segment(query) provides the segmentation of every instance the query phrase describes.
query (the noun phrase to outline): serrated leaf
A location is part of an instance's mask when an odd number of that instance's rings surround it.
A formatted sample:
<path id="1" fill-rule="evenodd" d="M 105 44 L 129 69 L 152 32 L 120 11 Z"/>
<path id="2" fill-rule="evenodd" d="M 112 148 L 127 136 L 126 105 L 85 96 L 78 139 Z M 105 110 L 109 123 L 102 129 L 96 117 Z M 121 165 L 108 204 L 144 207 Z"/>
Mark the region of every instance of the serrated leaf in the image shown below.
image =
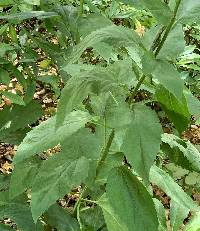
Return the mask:
<path id="1" fill-rule="evenodd" d="M 177 20 L 183 23 L 195 23 L 193 22 L 199 23 L 200 21 L 200 17 L 199 13 L 200 7 L 200 3 L 199 1 L 189 0 L 182 0 L 180 4 L 179 9 L 177 13 Z"/>
<path id="2" fill-rule="evenodd" d="M 13 229 L 8 225 L 0 224 L 0 230 L 3 231 L 13 231 Z"/>
<path id="3" fill-rule="evenodd" d="M 168 36 L 165 42 L 158 55 L 158 58 L 165 59 L 170 59 L 174 60 L 183 52 L 185 48 L 185 44 L 184 37 L 183 29 L 182 25 L 178 24 L 177 25 L 173 27 Z"/>
<path id="4" fill-rule="evenodd" d="M 10 81 L 9 73 L 5 70 L 1 68 L 0 69 L 0 80 L 3 84 L 8 85 L 9 85 Z"/>
<path id="5" fill-rule="evenodd" d="M 189 109 L 190 114 L 198 118 L 200 117 L 200 101 L 189 91 L 184 91 L 184 94 L 186 98 L 188 106 L 188 111 Z"/>
<path id="6" fill-rule="evenodd" d="M 161 189 L 171 198 L 177 203 L 180 204 L 186 208 L 190 210 L 198 210 L 198 206 L 195 203 L 183 190 L 168 174 L 161 169 L 156 166 L 152 166 L 154 167 L 151 167 L 150 176 L 150 181 Z"/>
<path id="7" fill-rule="evenodd" d="M 172 230 L 173 231 L 178 231 L 180 227 L 183 222 L 183 221 L 187 216 L 190 210 L 182 205 L 183 204 L 179 204 L 172 199 L 170 202 L 170 222 Z"/>
<path id="8" fill-rule="evenodd" d="M 56 120 L 55 116 L 42 123 L 31 131 L 27 135 L 21 144 L 19 145 L 18 150 L 14 158 L 14 162 L 17 163 L 22 161 L 28 158 L 37 153 L 40 153 L 48 149 L 53 147 L 59 143 L 63 141 L 68 137 L 77 131 L 81 128 L 85 126 L 85 125 L 91 118 L 89 114 L 85 112 L 81 111 L 74 111 L 66 116 L 62 126 L 60 128 L 56 129 L 55 124 L 56 126 Z"/>
<path id="9" fill-rule="evenodd" d="M 190 120 L 191 115 L 190 114 L 188 110 L 188 107 L 187 102 L 183 94 L 181 102 L 180 100 L 179 100 L 172 94 L 167 90 L 164 88 L 160 86 L 156 91 L 156 97 L 162 108 L 165 112 L 169 118 L 174 124 L 179 133 L 181 133 L 188 127 Z"/>
<path id="10" fill-rule="evenodd" d="M 142 105 L 135 105 L 133 111 L 132 120 L 127 129 L 122 146 L 122 150 L 135 171 L 141 176 L 147 184 L 149 180 L 149 173 L 150 169 L 153 164 L 157 154 L 160 148 L 161 141 L 161 137 L 162 129 L 157 116 L 155 112 L 150 109 L 146 106 Z"/>
<path id="11" fill-rule="evenodd" d="M 106 188 L 107 195 L 112 208 L 113 208 L 114 212 L 118 215 L 120 220 L 126 225 L 129 231 L 144 231 L 142 230 L 151 231 L 158 231 L 158 221 L 153 201 L 150 195 L 144 185 L 139 181 L 137 177 L 133 175 L 130 171 L 124 167 L 113 168 L 108 178 L 108 182 Z"/>
<path id="12" fill-rule="evenodd" d="M 65 116 L 67 114 L 81 104 L 83 100 L 87 97 L 89 93 L 99 94 L 105 92 L 115 91 L 117 88 L 118 92 L 122 91 L 122 85 L 130 84 L 130 78 L 133 72 L 131 70 L 129 65 L 131 60 L 126 60 L 124 61 L 120 61 L 113 65 L 108 66 L 107 68 L 97 67 L 89 71 L 84 71 L 76 76 L 72 77 L 67 83 L 62 91 L 60 100 L 58 106 L 58 110 L 56 120 L 58 128 L 62 123 Z"/>
<path id="13" fill-rule="evenodd" d="M 170 134 L 165 133 L 162 137 L 162 142 L 166 143 L 167 144 L 173 149 L 173 148 L 177 148 L 181 151 L 184 156 L 189 162 L 189 163 L 194 170 L 198 172 L 200 172 L 200 154 L 198 150 L 188 141 L 187 142 L 172 134 Z M 190 167 L 189 165 L 188 167 Z"/>
<path id="14" fill-rule="evenodd" d="M 33 220 L 30 209 L 26 204 L 26 202 L 20 198 L 14 201 L 9 201 L 8 199 L 8 191 L 4 191 L 0 193 L 0 219 L 9 218 L 17 224 L 18 228 L 24 231 L 37 231 L 36 226 L 33 221 Z M 3 198 L 1 197 L 5 195 L 7 198 Z M 1 202 L 5 201 L 4 202 L 4 203 Z"/>
<path id="15" fill-rule="evenodd" d="M 88 175 L 89 161 L 84 157 L 80 157 L 79 159 L 73 160 L 70 159 L 63 154 L 60 153 L 50 158 L 46 161 L 44 163 L 41 167 L 37 175 L 33 184 L 32 191 L 31 209 L 34 221 L 37 221 L 38 217 L 49 208 L 52 204 L 56 202 L 57 199 L 62 198 L 65 194 L 69 193 L 71 189 L 75 186 L 77 186 L 83 182 L 86 179 Z M 41 183 L 45 181 L 45 184 Z"/>
<path id="16" fill-rule="evenodd" d="M 25 104 L 21 96 L 18 95 L 10 92 L 2 91 L 4 92 L 0 92 L 2 94 L 7 98 L 14 104 L 22 105 L 26 105 Z"/>
<path id="17" fill-rule="evenodd" d="M 98 160 L 99 156 L 100 156 L 101 146 L 101 142 L 99 139 L 99 137 L 92 133 L 88 130 L 85 128 L 83 128 L 81 129 L 72 135 L 62 142 L 61 141 L 61 145 L 63 153 L 71 159 L 76 159 L 83 156 L 91 160 Z"/>
<path id="18" fill-rule="evenodd" d="M 3 108 L 5 109 L 0 112 L 0 136 L 1 134 L 2 133 L 7 134 L 13 132 L 17 130 L 25 127 L 35 122 L 38 118 L 42 116 L 42 106 L 37 101 L 33 101 L 31 102 L 25 106 L 15 105 L 11 108 Z M 22 119 L 23 116 L 23 121 Z"/>
<path id="19" fill-rule="evenodd" d="M 66 210 L 59 206 L 60 205 L 54 204 L 56 205 L 52 205 L 48 210 L 45 215 L 47 216 L 48 220 L 48 224 L 49 224 L 53 227 L 58 229 L 60 231 L 79 231 L 79 225 L 76 219 L 72 217 L 72 215 Z"/>
<path id="20" fill-rule="evenodd" d="M 126 225 L 122 222 L 114 211 L 112 207 L 111 207 L 106 195 L 105 193 L 98 201 L 97 203 L 102 209 L 104 217 L 108 231 L 114 231 L 112 230 L 119 231 L 128 231 L 128 229 Z"/>
<path id="21" fill-rule="evenodd" d="M 112 22 L 107 18 L 100 14 L 94 13 L 95 14 L 90 14 L 86 17 L 84 18 L 80 18 L 78 22 L 79 31 L 80 35 L 84 37 L 91 33 L 92 32 L 96 30 L 102 28 L 106 28 L 104 27 L 112 25 Z"/>
<path id="22" fill-rule="evenodd" d="M 104 225 L 105 227 L 105 222 L 102 210 L 99 206 L 95 206 L 88 209 L 81 211 L 81 217 L 80 217 L 82 221 L 87 228 L 91 227 L 91 230 L 96 230 L 100 229 L 101 230 Z"/>
<path id="23" fill-rule="evenodd" d="M 165 88 L 179 100 L 181 100 L 183 95 L 183 89 L 184 83 L 180 77 L 179 73 L 173 66 L 173 65 L 168 63 L 168 62 L 160 60 L 159 60 L 155 62 L 152 73 L 153 77 L 158 80 L 161 85 Z"/>
<path id="24" fill-rule="evenodd" d="M 45 18 L 53 17 L 58 16 L 58 14 L 54 12 L 37 11 L 31 11 L 27 12 L 13 13 L 12 14 L 0 16 L 0 19 L 7 20 L 11 20 L 16 19 L 20 20 L 29 19 L 35 17 L 40 19 Z"/>
<path id="25" fill-rule="evenodd" d="M 153 199 L 157 213 L 158 218 L 159 222 L 159 226 L 158 231 L 165 231 L 167 230 L 167 226 L 166 219 L 165 209 L 163 205 L 158 199 L 154 198 Z"/>
<path id="26" fill-rule="evenodd" d="M 86 48 L 91 47 L 97 43 L 105 41 L 112 38 L 112 42 L 114 42 L 120 46 L 128 46 L 138 44 L 140 44 L 139 36 L 133 31 L 130 30 L 124 27 L 120 26 L 111 25 L 97 30 L 91 33 L 82 40 L 78 45 L 74 46 L 73 50 L 67 59 L 68 64 L 69 63 L 75 63 L 79 58 L 83 52 Z"/>
<path id="27" fill-rule="evenodd" d="M 16 164 L 12 173 L 11 178 L 9 192 L 9 197 L 12 199 L 21 194 L 28 188 L 30 188 L 31 185 L 35 177 L 38 170 L 39 166 L 40 163 L 38 158 L 36 157 L 29 159 L 19 164 Z"/>
<path id="28" fill-rule="evenodd" d="M 168 23 L 170 19 L 171 15 L 172 17 L 172 11 L 171 13 L 170 9 L 166 3 L 164 3 L 160 0 L 142 0 L 140 4 L 142 3 L 143 5 L 144 6 L 148 8 L 153 15 L 154 15 L 158 22 L 162 23 L 164 25 Z M 165 14 L 162 13 L 165 12 Z"/>

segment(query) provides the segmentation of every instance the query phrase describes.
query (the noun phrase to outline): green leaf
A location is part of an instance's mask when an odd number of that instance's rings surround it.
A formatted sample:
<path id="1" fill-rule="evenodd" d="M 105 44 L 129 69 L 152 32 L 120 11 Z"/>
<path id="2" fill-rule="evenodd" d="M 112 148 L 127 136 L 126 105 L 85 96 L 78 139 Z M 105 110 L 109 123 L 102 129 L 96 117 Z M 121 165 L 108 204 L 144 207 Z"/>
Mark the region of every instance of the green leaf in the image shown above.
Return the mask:
<path id="1" fill-rule="evenodd" d="M 157 154 L 160 148 L 161 141 L 161 137 L 162 129 L 157 116 L 155 112 L 150 109 L 146 106 L 142 105 L 135 105 L 133 111 L 132 120 L 127 130 L 125 135 L 123 144 L 121 149 L 126 155 L 128 160 L 131 164 L 133 168 L 143 179 L 147 184 L 149 180 L 149 173 L 150 169 L 153 164 Z"/>
<path id="2" fill-rule="evenodd" d="M 108 182 L 106 188 L 108 198 L 112 208 L 113 208 L 114 212 L 118 215 L 120 220 L 126 225 L 129 231 L 144 231 L 142 230 L 151 231 L 158 231 L 158 221 L 153 201 L 150 195 L 144 185 L 139 181 L 137 177 L 132 174 L 129 170 L 124 167 L 113 168 L 108 178 Z"/>
<path id="3" fill-rule="evenodd" d="M 2 57 L 7 53 L 5 52 L 11 51 L 15 49 L 14 47 L 6 43 L 1 43 L 0 46 L 0 57 Z"/>
<path id="4" fill-rule="evenodd" d="M 13 231 L 13 230 L 10 226 L 2 224 L 0 224 L 0 230 L 3 231 Z"/>
<path id="5" fill-rule="evenodd" d="M 80 157 L 86 157 L 87 159 L 94 160 L 98 160 L 100 155 L 101 147 L 101 142 L 99 139 L 99 137 L 89 131 L 89 129 L 83 128 L 73 134 L 61 143 L 62 150 L 66 157 L 67 156 L 71 159 L 77 159 Z"/>
<path id="6" fill-rule="evenodd" d="M 161 202 L 158 199 L 154 198 L 153 199 L 157 213 L 158 218 L 159 222 L 159 226 L 158 230 L 161 231 L 165 231 L 167 230 L 167 226 L 166 219 L 165 209 Z"/>
<path id="7" fill-rule="evenodd" d="M 141 3 L 144 6 L 149 9 L 149 10 L 154 16 L 157 20 L 159 22 L 163 24 L 163 25 L 168 24 L 169 21 L 172 16 L 172 11 L 171 13 L 170 9 L 166 3 L 164 3 L 160 0 L 142 0 Z M 164 14 L 162 13 L 165 12 Z"/>
<path id="8" fill-rule="evenodd" d="M 9 15 L 6 15 L 0 16 L 0 19 L 7 20 L 14 20 L 12 19 L 22 20 L 29 19 L 35 17 L 40 19 L 45 18 L 53 17 L 58 16 L 58 14 L 54 12 L 37 11 L 29 11 L 29 12 L 13 13 Z"/>
<path id="9" fill-rule="evenodd" d="M 100 14 L 89 14 L 88 16 L 84 18 L 80 18 L 78 23 L 79 31 L 80 35 L 84 37 L 94 31 L 101 28 L 112 25 L 112 22 L 107 18 Z"/>
<path id="10" fill-rule="evenodd" d="M 1 68 L 0 69 L 0 80 L 3 84 L 8 85 L 9 85 L 10 81 L 9 73 L 5 70 Z"/>
<path id="11" fill-rule="evenodd" d="M 76 219 L 72 217 L 72 216 L 69 212 L 58 205 L 57 204 L 53 204 L 48 210 L 45 215 L 47 216 L 48 222 L 51 226 L 56 228 L 60 231 L 79 231 L 79 225 Z"/>
<path id="12" fill-rule="evenodd" d="M 188 106 L 188 109 L 191 115 L 196 116 L 194 117 L 199 118 L 200 116 L 200 101 L 189 91 L 184 91 L 184 94 L 186 98 Z"/>
<path id="13" fill-rule="evenodd" d="M 38 217 L 44 212 L 53 204 L 55 203 L 57 199 L 62 198 L 65 194 L 69 193 L 72 188 L 79 185 L 86 179 L 88 175 L 89 165 L 89 161 L 85 157 L 81 157 L 75 161 L 70 159 L 62 153 L 58 153 L 60 154 L 55 155 L 44 162 L 39 171 L 35 179 L 33 184 L 32 191 L 31 208 L 34 221 L 37 221 Z M 45 181 L 45 184 L 41 183 Z"/>
<path id="14" fill-rule="evenodd" d="M 115 42 L 115 45 L 122 46 L 128 46 L 138 44 L 140 44 L 139 36 L 133 31 L 124 27 L 120 26 L 111 25 L 97 30 L 91 33 L 84 38 L 78 45 L 74 46 L 73 50 L 67 59 L 68 63 L 75 63 L 79 58 L 83 52 L 86 48 L 91 47 L 97 43 L 105 41 L 112 38 L 112 42 Z"/>
<path id="15" fill-rule="evenodd" d="M 18 95 L 10 92 L 2 91 L 0 93 L 4 95 L 6 98 L 10 99 L 13 104 L 24 105 L 25 105 L 25 104 L 21 96 Z"/>
<path id="16" fill-rule="evenodd" d="M 179 133 L 181 133 L 185 130 L 186 130 L 189 124 L 191 115 L 190 114 L 188 110 L 188 106 L 186 100 L 184 96 L 182 96 L 182 100 L 181 101 L 179 100 L 172 94 L 167 90 L 164 88 L 160 86 L 156 91 L 156 97 L 162 108 L 165 112 L 171 121 L 172 121 Z"/>
<path id="17" fill-rule="evenodd" d="M 18 199 L 14 201 L 10 201 L 10 203 L 8 199 L 6 200 L 4 200 L 4 204 L 3 206 L 1 202 L 0 211 L 0 219 L 9 218 L 17 224 L 18 228 L 24 231 L 36 231 L 36 225 L 34 224 L 30 209 L 26 204 L 26 203 L 24 200 L 22 203 L 21 199 Z M 0 194 L 0 202 L 3 198 L 2 197 L 2 192 Z M 6 191 L 3 192 L 3 193 L 7 195 L 8 197 L 8 192 Z"/>
<path id="18" fill-rule="evenodd" d="M 130 80 L 130 76 L 132 80 L 132 73 L 130 60 L 124 60 L 126 61 L 121 61 L 107 67 L 108 68 L 96 67 L 91 70 L 87 71 L 83 71 L 76 76 L 70 78 L 62 91 L 60 100 L 58 105 L 57 120 L 57 124 L 58 128 L 61 125 L 66 114 L 77 108 L 88 95 L 89 93 L 93 93 L 98 94 L 105 92 L 118 91 L 119 95 L 123 90 L 122 85 L 129 85 L 131 81 Z"/>
<path id="19" fill-rule="evenodd" d="M 32 101 L 27 105 L 25 106 L 15 105 L 11 108 L 3 108 L 5 109 L 0 112 L 0 135 L 3 134 L 7 134 L 13 132 L 17 130 L 25 127 L 28 125 L 30 125 L 35 122 L 38 118 L 42 116 L 43 112 L 42 111 L 42 106 L 36 101 Z M 23 119 L 20 118 L 24 117 L 23 118 Z"/>
<path id="20" fill-rule="evenodd" d="M 35 157 L 15 165 L 14 170 L 11 176 L 10 186 L 9 191 L 9 195 L 11 199 L 12 199 L 21 194 L 32 185 L 32 183 L 35 177 L 39 167 L 39 162 L 40 164 L 38 157 Z"/>
<path id="21" fill-rule="evenodd" d="M 85 210 L 81 211 L 81 217 L 80 217 L 83 223 L 87 228 L 91 227 L 92 230 L 101 230 L 101 227 L 105 225 L 105 222 L 102 210 L 99 206 L 92 207 Z"/>
<path id="22" fill-rule="evenodd" d="M 126 225 L 122 222 L 114 211 L 112 207 L 111 207 L 109 202 L 106 196 L 106 194 L 102 194 L 104 195 L 99 199 L 97 203 L 101 208 L 103 212 L 104 217 L 108 231 L 114 231 L 112 230 L 119 231 L 129 231 Z"/>
<path id="23" fill-rule="evenodd" d="M 168 23 L 170 19 L 171 15 L 172 17 L 172 11 L 171 13 L 170 9 L 167 4 L 160 0 L 120 0 L 120 1 L 130 5 L 134 7 L 142 9 L 147 8 L 151 12 L 158 22 L 163 24 L 164 25 Z M 162 13 L 165 12 L 165 14 Z"/>
<path id="24" fill-rule="evenodd" d="M 177 148 L 181 151 L 184 156 L 189 162 L 189 163 L 194 170 L 198 172 L 200 172 L 200 155 L 199 151 L 195 148 L 195 146 L 188 141 L 184 141 L 178 137 L 172 134 L 170 134 L 165 133 L 162 137 L 162 141 L 170 146 L 171 149 L 176 148 Z M 190 167 L 189 165 L 188 167 Z"/>
<path id="25" fill-rule="evenodd" d="M 187 216 L 190 210 L 181 204 L 179 204 L 172 199 L 170 202 L 170 222 L 172 230 L 173 231 L 178 231 L 180 227 L 183 222 L 183 221 Z"/>
<path id="26" fill-rule="evenodd" d="M 199 23 L 200 21 L 200 17 L 199 13 L 200 7 L 200 3 L 199 1 L 189 0 L 182 0 L 177 13 L 177 20 L 183 23 L 195 23 L 193 22 Z"/>
<path id="27" fill-rule="evenodd" d="M 158 55 L 158 58 L 165 59 L 170 59 L 175 60 L 183 51 L 184 53 L 185 46 L 184 35 L 182 25 L 178 24 L 177 25 L 173 27 L 168 36 L 165 42 Z"/>
<path id="28" fill-rule="evenodd" d="M 40 153 L 48 149 L 53 147 L 59 143 L 63 141 L 81 128 L 85 126 L 85 125 L 91 118 L 89 114 L 85 112 L 79 111 L 74 111 L 66 116 L 63 124 L 60 128 L 56 130 L 55 124 L 56 122 L 56 118 L 54 117 L 50 118 L 35 128 L 30 132 L 27 135 L 21 144 L 19 145 L 18 150 L 14 158 L 14 162 L 17 163 L 22 161 L 28 158 L 37 153 L 39 154 Z"/>
<path id="29" fill-rule="evenodd" d="M 173 67 L 173 65 L 168 63 L 168 62 L 160 60 L 157 60 L 154 65 L 152 73 L 153 77 L 158 80 L 160 84 L 170 92 L 175 97 L 179 100 L 181 100 L 183 96 L 183 89 L 184 83 L 181 78 L 178 71 Z"/>
<path id="30" fill-rule="evenodd" d="M 161 169 L 156 166 L 154 166 L 151 168 L 150 175 L 150 181 L 161 189 L 172 199 L 177 203 L 180 204 L 186 208 L 190 210 L 198 210 L 198 206 L 193 201 L 183 190 L 168 174 Z"/>

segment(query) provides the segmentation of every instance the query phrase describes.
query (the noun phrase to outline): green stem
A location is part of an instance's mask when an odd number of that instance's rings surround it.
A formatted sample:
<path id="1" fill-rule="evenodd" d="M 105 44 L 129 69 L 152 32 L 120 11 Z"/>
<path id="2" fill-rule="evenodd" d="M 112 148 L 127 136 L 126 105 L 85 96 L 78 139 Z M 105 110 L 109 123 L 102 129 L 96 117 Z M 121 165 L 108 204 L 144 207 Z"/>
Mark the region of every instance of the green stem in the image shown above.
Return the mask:
<path id="1" fill-rule="evenodd" d="M 80 207 L 81 201 L 83 197 L 84 197 L 87 190 L 87 186 L 85 186 L 82 191 L 79 198 L 74 207 L 73 213 L 74 217 L 76 213 L 77 215 L 78 210 L 77 212 L 78 207 Z"/>
<path id="2" fill-rule="evenodd" d="M 82 16 L 83 12 L 83 10 L 84 0 L 80 0 L 80 5 L 79 16 Z"/>
<path id="3" fill-rule="evenodd" d="M 161 41 L 158 46 L 158 49 L 157 47 L 155 54 L 155 56 L 156 58 L 162 48 L 168 36 L 169 32 L 170 32 L 172 27 L 174 24 L 176 19 L 176 15 L 180 4 L 181 2 L 181 0 L 178 0 L 178 1 L 175 8 L 172 19 L 171 19 L 169 24 L 166 29 L 162 39 L 161 40 Z M 132 93 L 131 98 L 132 99 L 134 98 L 137 93 L 137 92 L 144 81 L 146 77 L 144 73 L 138 82 Z"/>
<path id="4" fill-rule="evenodd" d="M 80 216 L 80 204 L 81 206 L 80 202 L 77 207 L 77 218 L 80 228 L 81 231 L 83 228 L 83 227 Z"/>
<path id="5" fill-rule="evenodd" d="M 174 9 L 173 17 L 172 17 L 170 22 L 166 29 L 162 39 L 155 53 L 155 57 L 158 55 L 164 44 L 167 38 L 169 33 L 175 22 L 178 9 L 181 2 L 181 0 L 178 0 L 176 4 L 175 11 Z"/>
<path id="6" fill-rule="evenodd" d="M 115 133 L 114 129 L 113 128 L 109 136 L 108 141 L 104 149 L 101 157 L 97 165 L 96 172 L 96 177 L 97 177 L 104 162 L 109 152 L 109 150 L 113 141 Z"/>

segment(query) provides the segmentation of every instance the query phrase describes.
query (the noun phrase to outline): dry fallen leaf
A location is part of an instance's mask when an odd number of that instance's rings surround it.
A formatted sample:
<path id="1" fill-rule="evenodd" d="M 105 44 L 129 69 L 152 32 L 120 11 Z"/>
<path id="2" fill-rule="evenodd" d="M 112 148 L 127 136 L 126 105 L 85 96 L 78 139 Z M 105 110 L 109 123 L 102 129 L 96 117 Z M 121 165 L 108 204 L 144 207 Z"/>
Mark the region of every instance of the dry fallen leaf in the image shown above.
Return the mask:
<path id="1" fill-rule="evenodd" d="M 3 164 L 2 163 L 1 169 L 3 173 L 7 173 L 7 174 L 11 173 L 12 169 L 12 165 L 7 161 Z"/>

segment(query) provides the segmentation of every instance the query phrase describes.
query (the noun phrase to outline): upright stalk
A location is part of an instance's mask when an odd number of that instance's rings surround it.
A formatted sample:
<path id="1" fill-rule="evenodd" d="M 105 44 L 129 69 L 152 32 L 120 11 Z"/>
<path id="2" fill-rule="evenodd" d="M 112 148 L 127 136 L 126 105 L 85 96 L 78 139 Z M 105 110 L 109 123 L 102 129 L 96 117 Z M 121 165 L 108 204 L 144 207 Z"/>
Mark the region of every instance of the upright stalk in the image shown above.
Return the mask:
<path id="1" fill-rule="evenodd" d="M 83 10 L 84 0 L 80 0 L 80 7 L 79 12 L 79 16 L 82 16 L 83 12 Z"/>
<path id="2" fill-rule="evenodd" d="M 103 164 L 106 159 L 107 156 L 109 152 L 109 150 L 113 141 L 115 133 L 114 129 L 113 128 L 109 136 L 108 141 L 102 153 L 102 155 L 97 165 L 96 172 L 96 177 L 97 177 Z"/>
<path id="3" fill-rule="evenodd" d="M 168 25 L 162 38 L 155 52 L 155 57 L 157 57 L 165 42 L 175 22 L 178 9 L 180 5 L 181 1 L 182 0 L 178 0 L 176 4 L 175 10 L 174 11 L 173 16 L 170 21 L 169 25 Z M 137 93 L 137 92 L 144 81 L 146 77 L 144 73 L 138 82 L 132 93 L 131 98 L 134 98 Z"/>
<path id="4" fill-rule="evenodd" d="M 180 5 L 181 1 L 182 0 L 178 0 L 176 4 L 175 11 L 174 9 L 173 17 L 172 17 L 170 22 L 166 29 L 162 39 L 155 53 L 155 57 L 158 55 L 166 40 L 170 31 L 171 31 L 171 29 L 175 22 L 178 9 Z"/>

